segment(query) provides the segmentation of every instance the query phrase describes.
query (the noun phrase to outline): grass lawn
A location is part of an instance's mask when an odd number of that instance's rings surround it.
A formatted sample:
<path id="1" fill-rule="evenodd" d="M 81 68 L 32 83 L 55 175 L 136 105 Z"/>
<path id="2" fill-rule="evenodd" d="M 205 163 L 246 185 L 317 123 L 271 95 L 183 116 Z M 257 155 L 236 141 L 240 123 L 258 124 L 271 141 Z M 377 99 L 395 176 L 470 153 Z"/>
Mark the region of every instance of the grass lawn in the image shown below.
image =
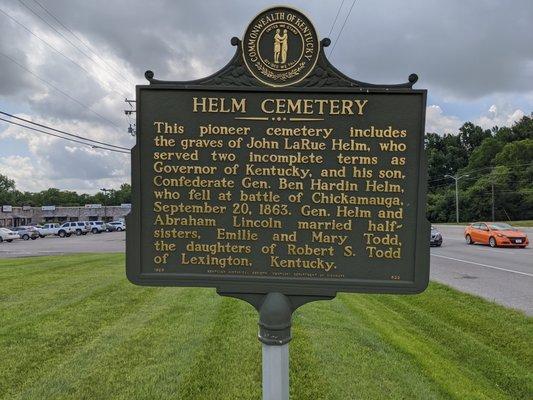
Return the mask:
<path id="1" fill-rule="evenodd" d="M 83 255 L 0 260 L 0 399 L 164 399 L 233 400 L 261 398 L 261 348 L 257 338 L 257 316 L 252 307 L 238 300 L 220 297 L 210 289 L 138 288 L 126 281 L 123 255 Z M 341 294 L 333 301 L 310 303 L 295 313 L 290 355 L 291 399 L 424 399 L 533 399 L 533 318 L 437 284 L 432 284 L 424 294 L 416 296 L 365 295 Z"/>

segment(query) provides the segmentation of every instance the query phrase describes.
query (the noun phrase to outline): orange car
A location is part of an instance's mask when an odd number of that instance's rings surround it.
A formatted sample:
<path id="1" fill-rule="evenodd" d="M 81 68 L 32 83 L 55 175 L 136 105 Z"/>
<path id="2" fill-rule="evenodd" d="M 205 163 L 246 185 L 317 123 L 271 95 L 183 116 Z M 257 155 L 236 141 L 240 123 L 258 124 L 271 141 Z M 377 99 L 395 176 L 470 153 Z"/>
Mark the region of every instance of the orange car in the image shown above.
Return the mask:
<path id="1" fill-rule="evenodd" d="M 465 228 L 465 239 L 468 244 L 478 243 L 483 244 L 487 244 L 492 247 L 507 246 L 511 246 L 525 248 L 529 243 L 527 235 L 523 232 L 505 223 L 492 223 L 478 222 L 471 224 Z"/>

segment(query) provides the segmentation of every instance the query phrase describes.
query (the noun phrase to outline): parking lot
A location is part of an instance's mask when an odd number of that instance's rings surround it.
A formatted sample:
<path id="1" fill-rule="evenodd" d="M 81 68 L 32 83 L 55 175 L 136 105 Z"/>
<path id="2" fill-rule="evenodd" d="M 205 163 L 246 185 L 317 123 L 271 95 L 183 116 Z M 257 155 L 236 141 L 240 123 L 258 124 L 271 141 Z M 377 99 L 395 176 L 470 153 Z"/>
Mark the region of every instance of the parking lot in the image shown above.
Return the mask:
<path id="1" fill-rule="evenodd" d="M 466 245 L 463 236 L 464 227 L 449 225 L 436 225 L 443 235 L 444 241 L 442 247 L 432 247 L 431 252 L 431 279 L 471 294 L 477 295 L 494 302 L 523 311 L 533 316 L 533 249 L 531 245 L 525 249 L 507 248 L 493 248 L 481 245 Z M 99 234 L 92 234 L 62 238 L 51 236 L 28 241 L 18 240 L 11 243 L 0 243 L 0 258 L 6 258 L 65 254 L 70 253 L 125 252 L 125 232 L 106 232 Z M 530 239 L 533 238 L 533 228 L 524 228 Z"/>
<path id="2" fill-rule="evenodd" d="M 56 255 L 72 253 L 116 252 L 121 252 L 125 251 L 125 232 L 105 232 L 98 234 L 91 234 L 61 238 L 57 236 L 48 236 L 44 238 L 39 238 L 35 240 L 16 240 L 11 243 L 4 243 L 0 244 L 0 258 L 26 257 L 31 256 Z"/>

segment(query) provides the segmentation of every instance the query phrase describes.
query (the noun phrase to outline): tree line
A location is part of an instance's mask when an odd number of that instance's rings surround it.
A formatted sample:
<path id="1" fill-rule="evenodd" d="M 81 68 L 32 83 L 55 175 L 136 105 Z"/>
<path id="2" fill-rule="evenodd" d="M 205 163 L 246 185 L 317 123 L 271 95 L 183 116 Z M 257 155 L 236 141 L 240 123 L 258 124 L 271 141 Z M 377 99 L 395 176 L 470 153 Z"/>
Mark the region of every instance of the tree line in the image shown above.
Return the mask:
<path id="1" fill-rule="evenodd" d="M 74 191 L 62 190 L 55 188 L 51 188 L 38 192 L 21 191 L 16 189 L 15 181 L 0 173 L 0 205 L 27 206 L 32 206 L 39 207 L 44 205 L 67 206 L 83 206 L 87 204 L 92 204 L 119 205 L 126 203 L 131 203 L 131 185 L 126 183 L 122 184 L 119 189 L 114 189 L 108 190 L 106 194 L 100 192 L 92 195 L 84 193 L 80 194 Z"/>
<path id="2" fill-rule="evenodd" d="M 459 211 L 460 221 L 491 220 L 493 200 L 495 221 L 520 220 L 533 219 L 533 113 L 529 116 L 524 116 L 510 127 L 495 127 L 487 131 L 470 122 L 463 124 L 457 134 L 440 135 L 433 133 L 426 133 L 425 144 L 428 161 L 428 192 L 427 215 L 431 222 L 454 222 L 456 217 L 455 188 L 455 179 L 446 176 L 462 177 L 458 182 Z"/>
<path id="3" fill-rule="evenodd" d="M 492 220 L 492 202 L 496 221 L 533 219 L 533 113 L 529 116 L 524 116 L 510 127 L 495 127 L 487 131 L 470 122 L 464 123 L 456 134 L 447 134 L 427 133 L 425 137 L 425 145 L 428 161 L 428 190 L 427 217 L 432 222 L 455 222 L 455 181 L 447 176 L 463 176 L 458 182 L 458 192 L 461 221 Z M 38 192 L 23 192 L 16 189 L 14 180 L 0 174 L 0 205 L 21 205 L 40 206 L 45 205 L 68 206 L 82 206 L 86 204 L 96 204 L 119 205 L 123 203 L 131 203 L 131 185 L 124 183 L 119 189 L 91 195 L 52 188 Z"/>

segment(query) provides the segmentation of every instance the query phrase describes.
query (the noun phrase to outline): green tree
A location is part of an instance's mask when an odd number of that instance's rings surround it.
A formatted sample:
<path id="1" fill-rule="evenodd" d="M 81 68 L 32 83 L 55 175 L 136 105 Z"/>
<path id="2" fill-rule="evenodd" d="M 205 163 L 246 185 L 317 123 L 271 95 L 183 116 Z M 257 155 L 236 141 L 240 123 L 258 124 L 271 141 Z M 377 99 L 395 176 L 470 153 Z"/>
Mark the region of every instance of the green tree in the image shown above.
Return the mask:
<path id="1" fill-rule="evenodd" d="M 0 193 L 11 191 L 15 190 L 15 180 L 11 179 L 4 175 L 0 174 Z"/>
<path id="2" fill-rule="evenodd" d="M 466 122 L 459 130 L 459 139 L 463 147 L 467 152 L 469 154 L 473 152 L 485 139 L 491 137 L 491 130 L 484 130 L 480 127 L 470 122 Z"/>

